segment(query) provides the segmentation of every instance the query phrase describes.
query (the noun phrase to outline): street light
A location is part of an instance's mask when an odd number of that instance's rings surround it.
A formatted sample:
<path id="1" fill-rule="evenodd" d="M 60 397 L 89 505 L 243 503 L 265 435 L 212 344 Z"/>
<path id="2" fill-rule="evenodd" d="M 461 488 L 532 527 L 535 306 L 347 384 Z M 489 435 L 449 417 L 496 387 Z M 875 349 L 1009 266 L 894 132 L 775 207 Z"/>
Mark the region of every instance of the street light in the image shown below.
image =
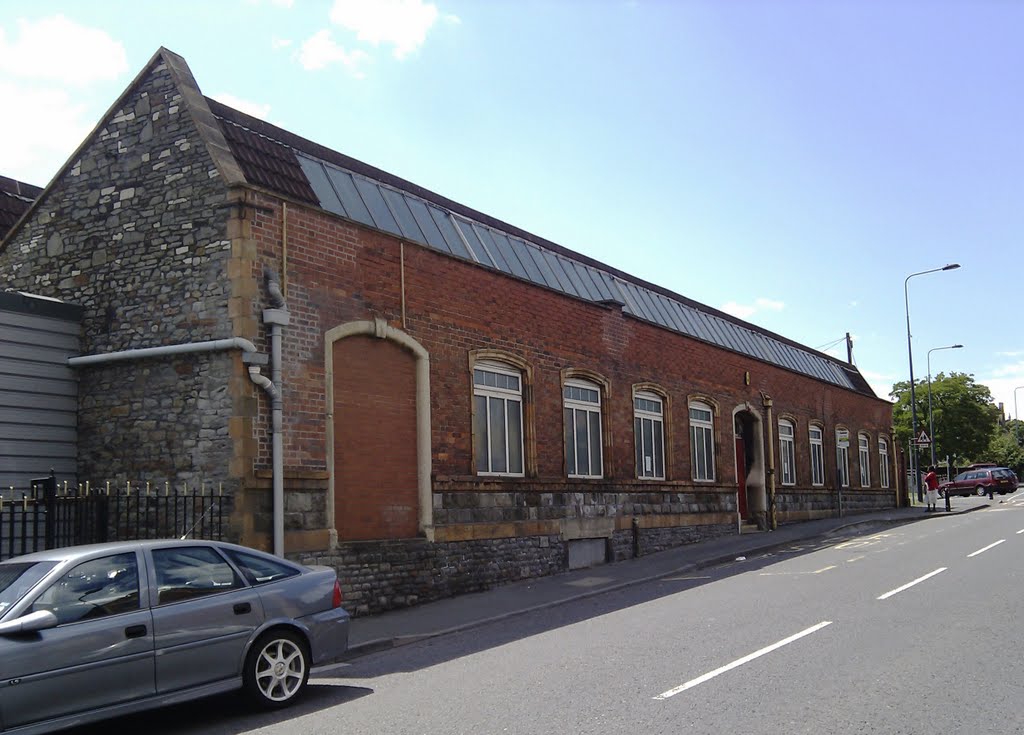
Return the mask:
<path id="1" fill-rule="evenodd" d="M 908 347 L 908 355 L 910 375 L 912 425 L 912 438 L 911 467 L 914 483 L 917 488 L 918 502 L 923 502 L 923 492 L 917 477 L 917 452 L 912 450 L 916 439 L 917 427 L 916 418 L 916 395 L 913 371 L 912 346 L 909 307 L 909 299 L 908 284 L 910 279 L 916 276 L 942 271 L 957 269 L 961 266 L 955 263 L 940 267 L 910 274 L 905 278 L 905 301 Z"/>
<path id="2" fill-rule="evenodd" d="M 928 350 L 927 356 L 928 372 L 928 405 L 929 431 L 931 451 L 931 465 L 935 466 L 936 462 L 935 449 L 935 437 L 932 408 L 931 374 L 930 373 L 930 354 L 935 351 L 950 349 L 958 349 L 964 347 L 960 343 L 948 346 L 935 348 Z"/>
<path id="3" fill-rule="evenodd" d="M 1014 416 L 1015 420 L 1020 421 L 1019 414 L 1017 408 L 1017 399 L 1016 394 L 1017 390 L 1024 389 L 1024 386 L 1019 386 L 1014 389 L 1014 409 L 1015 407 Z"/>

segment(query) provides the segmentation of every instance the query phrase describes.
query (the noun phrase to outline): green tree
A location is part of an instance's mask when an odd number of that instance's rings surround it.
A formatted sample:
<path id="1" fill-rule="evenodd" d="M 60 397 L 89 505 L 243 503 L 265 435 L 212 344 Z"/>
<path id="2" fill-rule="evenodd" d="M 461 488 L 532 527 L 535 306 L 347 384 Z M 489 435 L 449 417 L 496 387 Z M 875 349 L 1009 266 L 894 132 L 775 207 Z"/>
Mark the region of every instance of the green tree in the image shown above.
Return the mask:
<path id="1" fill-rule="evenodd" d="M 976 383 L 972 375 L 954 372 L 948 375 L 940 373 L 932 378 L 931 386 L 935 449 L 936 457 L 956 456 L 959 465 L 974 461 L 988 461 L 986 455 L 1000 419 L 1000 413 L 987 386 Z M 905 447 L 911 435 L 910 385 L 908 380 L 894 384 L 890 397 L 894 399 L 893 420 L 896 442 Z M 915 381 L 918 433 L 929 429 L 928 410 L 928 386 L 926 381 Z M 923 458 L 930 455 L 930 450 L 921 454 Z M 927 464 L 927 459 L 922 459 L 922 466 Z"/>
<path id="2" fill-rule="evenodd" d="M 1022 435 L 1024 435 L 1024 422 L 1012 420 L 996 430 L 991 439 L 987 454 L 988 460 L 997 464 L 1013 469 L 1019 476 L 1024 470 L 1024 446 L 1022 446 Z"/>

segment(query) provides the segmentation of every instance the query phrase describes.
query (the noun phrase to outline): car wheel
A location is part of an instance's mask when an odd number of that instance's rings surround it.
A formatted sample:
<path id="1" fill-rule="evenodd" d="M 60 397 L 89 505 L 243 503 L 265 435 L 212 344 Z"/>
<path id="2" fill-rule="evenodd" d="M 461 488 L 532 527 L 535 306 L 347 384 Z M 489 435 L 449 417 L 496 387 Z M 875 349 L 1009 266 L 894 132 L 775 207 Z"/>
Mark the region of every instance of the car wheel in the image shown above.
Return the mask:
<path id="1" fill-rule="evenodd" d="M 976 487 L 976 495 L 980 497 L 985 495 L 986 491 L 984 487 L 980 485 Z"/>
<path id="2" fill-rule="evenodd" d="M 247 656 L 244 674 L 244 682 L 247 693 L 263 707 L 278 708 L 291 704 L 303 690 L 309 678 L 309 655 L 306 643 L 298 634 L 284 630 L 270 631 L 258 639 Z"/>

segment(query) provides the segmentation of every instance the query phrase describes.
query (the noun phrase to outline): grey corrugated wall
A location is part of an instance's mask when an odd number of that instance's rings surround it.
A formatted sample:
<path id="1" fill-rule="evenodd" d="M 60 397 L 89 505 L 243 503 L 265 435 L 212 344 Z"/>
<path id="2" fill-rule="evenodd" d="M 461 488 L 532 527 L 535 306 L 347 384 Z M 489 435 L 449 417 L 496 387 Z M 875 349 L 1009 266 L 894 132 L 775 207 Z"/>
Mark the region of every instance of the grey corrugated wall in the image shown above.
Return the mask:
<path id="1" fill-rule="evenodd" d="M 76 306 L 14 292 L 0 292 L 0 495 L 8 498 L 21 496 L 21 491 L 29 488 L 31 479 L 47 476 L 52 468 L 60 480 L 73 481 L 76 474 L 78 386 L 76 374 L 67 365 L 67 358 L 79 354 L 81 309 Z"/>

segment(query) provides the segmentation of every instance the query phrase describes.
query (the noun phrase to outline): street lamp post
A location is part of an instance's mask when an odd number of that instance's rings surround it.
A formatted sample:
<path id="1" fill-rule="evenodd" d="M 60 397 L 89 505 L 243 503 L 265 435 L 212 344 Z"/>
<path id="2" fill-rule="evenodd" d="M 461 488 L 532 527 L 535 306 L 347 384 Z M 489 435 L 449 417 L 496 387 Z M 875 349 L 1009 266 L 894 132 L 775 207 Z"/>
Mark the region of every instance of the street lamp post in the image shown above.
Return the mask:
<path id="1" fill-rule="evenodd" d="M 916 395 L 913 371 L 912 343 L 909 308 L 909 295 L 908 288 L 909 280 L 916 276 L 942 271 L 957 269 L 961 266 L 955 263 L 944 266 L 910 274 L 905 278 L 905 303 L 907 330 L 908 356 L 910 375 L 911 404 L 912 420 L 912 450 L 917 439 Z M 923 502 L 923 492 L 917 477 L 917 450 L 911 452 L 911 469 L 917 491 L 918 502 Z"/>
<path id="2" fill-rule="evenodd" d="M 928 407 L 929 431 L 931 454 L 931 465 L 935 466 L 936 462 L 935 445 L 935 435 L 933 419 L 930 362 L 930 354 L 935 351 L 950 349 L 958 349 L 964 347 L 960 343 L 948 346 L 935 348 L 928 350 L 927 354 L 928 376 Z"/>
<path id="3" fill-rule="evenodd" d="M 1021 389 L 1024 389 L 1024 386 L 1019 386 L 1014 389 L 1014 416 L 1015 420 L 1020 421 L 1020 419 L 1017 407 L 1017 399 L 1016 392 Z"/>

